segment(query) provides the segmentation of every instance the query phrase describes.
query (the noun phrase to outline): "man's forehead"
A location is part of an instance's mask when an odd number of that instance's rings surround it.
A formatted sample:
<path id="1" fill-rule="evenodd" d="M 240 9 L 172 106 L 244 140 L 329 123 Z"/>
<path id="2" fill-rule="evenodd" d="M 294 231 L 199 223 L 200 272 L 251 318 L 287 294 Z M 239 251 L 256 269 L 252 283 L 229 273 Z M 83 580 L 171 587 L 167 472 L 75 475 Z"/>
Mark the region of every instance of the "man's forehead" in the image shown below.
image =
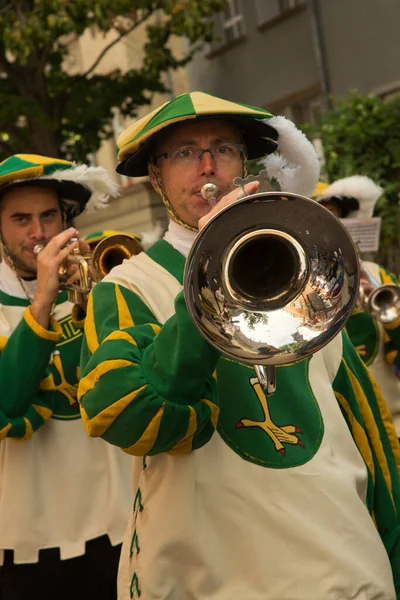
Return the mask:
<path id="1" fill-rule="evenodd" d="M 238 128 L 233 122 L 222 119 L 206 119 L 204 120 L 196 120 L 179 123 L 169 128 L 163 135 L 160 142 L 163 146 L 167 144 L 175 144 L 185 142 L 194 142 L 205 137 L 218 140 L 233 141 L 237 139 L 238 133 Z"/>
<path id="2" fill-rule="evenodd" d="M 59 202 L 57 193 L 54 189 L 48 188 L 44 188 L 33 186 L 16 186 L 4 191 L 0 197 L 0 208 L 9 212 L 21 212 L 31 214 L 39 213 L 59 208 Z"/>

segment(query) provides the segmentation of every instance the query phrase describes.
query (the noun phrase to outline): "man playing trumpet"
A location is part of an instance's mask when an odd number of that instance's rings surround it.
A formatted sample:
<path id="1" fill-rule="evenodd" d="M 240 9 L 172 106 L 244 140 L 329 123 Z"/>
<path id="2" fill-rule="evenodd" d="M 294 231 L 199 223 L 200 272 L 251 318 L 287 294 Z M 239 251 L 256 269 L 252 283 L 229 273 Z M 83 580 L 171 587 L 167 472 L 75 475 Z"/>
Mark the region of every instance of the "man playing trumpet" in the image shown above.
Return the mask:
<path id="1" fill-rule="evenodd" d="M 87 207 L 102 205 L 117 189 L 104 169 L 73 165 L 67 161 L 34 155 L 15 155 L 0 163 L 0 230 L 3 260 L 0 264 L 0 520 L 0 586 L 2 600 L 29 598 L 47 600 L 79 598 L 113 600 L 116 596 L 116 573 L 125 520 L 130 504 L 129 474 L 131 461 L 118 450 L 98 440 L 89 441 L 81 423 L 77 394 L 83 321 L 78 321 L 65 291 L 60 292 L 60 269 L 69 284 L 77 282 L 76 264 L 70 264 L 68 258 L 77 246 L 84 252 L 88 249 L 84 241 L 70 243 L 79 234 L 75 228 L 65 225 Z"/>
<path id="2" fill-rule="evenodd" d="M 373 293 L 374 289 L 371 283 L 371 275 L 378 284 L 399 286 L 396 276 L 374 262 L 361 262 L 361 290 L 363 298 L 359 301 L 346 325 L 347 332 L 364 363 L 368 366 L 381 389 L 390 409 L 396 429 L 397 434 L 400 438 L 400 316 L 385 324 L 370 314 L 366 307 L 368 297 Z M 356 175 L 337 180 L 325 188 L 316 200 L 339 218 L 368 218 L 372 217 L 375 204 L 382 195 L 384 190 L 368 177 Z M 400 313 L 400 302 L 395 310 Z"/>
<path id="3" fill-rule="evenodd" d="M 149 174 L 152 185 L 166 203 L 171 221 L 165 238 L 115 269 L 94 288 L 88 303 L 79 394 L 87 434 L 101 437 L 134 456 L 133 482 L 135 497 L 120 564 L 119 599 L 164 600 L 292 600 L 395 599 L 399 585 L 399 478 L 396 466 L 399 449 L 387 409 L 376 396 L 369 375 L 344 333 L 308 359 L 277 369 L 277 391 L 266 397 L 252 366 L 225 357 L 202 337 L 189 315 L 182 289 L 185 261 L 198 232 L 222 209 L 238 200 L 233 180 L 244 175 L 247 159 L 267 156 L 265 168 L 283 190 L 311 194 L 318 177 L 318 161 L 312 146 L 293 124 L 260 108 L 234 103 L 198 91 L 177 97 L 130 126 L 119 138 L 119 172 L 135 178 Z M 213 209 L 203 197 L 201 188 L 211 182 L 219 189 Z M 245 193 L 255 193 L 258 182 L 246 184 Z"/>

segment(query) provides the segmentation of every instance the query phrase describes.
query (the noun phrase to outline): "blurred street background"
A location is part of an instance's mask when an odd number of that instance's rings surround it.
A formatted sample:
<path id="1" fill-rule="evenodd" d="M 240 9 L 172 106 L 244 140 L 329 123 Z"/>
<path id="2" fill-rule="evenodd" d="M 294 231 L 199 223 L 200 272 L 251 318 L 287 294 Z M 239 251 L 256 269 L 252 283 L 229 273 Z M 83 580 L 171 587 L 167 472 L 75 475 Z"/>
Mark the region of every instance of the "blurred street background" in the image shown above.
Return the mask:
<path id="1" fill-rule="evenodd" d="M 107 168 L 121 187 L 121 195 L 105 210 L 78 218 L 76 223 L 82 235 L 101 229 L 116 229 L 144 234 L 147 239 L 160 237 L 167 226 L 167 215 L 161 200 L 153 191 L 147 177 L 135 182 L 115 173 L 116 160 L 115 141 L 121 131 L 132 121 L 181 93 L 198 90 L 243 103 L 260 106 L 291 119 L 312 139 L 322 164 L 322 179 L 327 182 L 354 174 L 366 174 L 384 187 L 385 193 L 374 212 L 382 218 L 381 244 L 376 260 L 398 275 L 400 271 L 400 35 L 400 2 L 395 0 L 143 0 L 0 0 L 0 161 L 14 153 L 34 153 L 82 161 Z"/>

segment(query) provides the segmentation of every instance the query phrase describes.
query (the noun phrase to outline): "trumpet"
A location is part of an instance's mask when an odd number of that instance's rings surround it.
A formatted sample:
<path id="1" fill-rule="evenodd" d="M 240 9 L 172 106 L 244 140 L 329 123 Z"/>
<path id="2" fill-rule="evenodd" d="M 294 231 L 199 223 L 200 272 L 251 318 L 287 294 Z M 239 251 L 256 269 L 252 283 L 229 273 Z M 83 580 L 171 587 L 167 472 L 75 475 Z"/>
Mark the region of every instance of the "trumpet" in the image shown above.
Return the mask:
<path id="1" fill-rule="evenodd" d="M 260 192 L 242 197 L 240 191 L 240 199 L 223 209 L 211 219 L 197 236 L 187 259 L 184 277 L 184 292 L 187 306 L 194 323 L 207 341 L 221 352 L 236 361 L 253 365 L 265 395 L 274 393 L 275 388 L 275 367 L 299 361 L 321 349 L 343 328 L 357 300 L 359 284 L 359 261 L 355 245 L 343 225 L 326 209 L 308 198 L 293 193 L 273 192 Z"/>
<path id="2" fill-rule="evenodd" d="M 139 254 L 144 249 L 136 238 L 130 234 L 126 233 L 124 234 L 113 234 L 106 237 L 100 241 L 92 252 L 84 254 L 81 253 L 78 247 L 75 247 L 59 269 L 60 289 L 68 291 L 68 300 L 74 304 L 83 304 L 94 285 L 100 281 L 110 272 L 112 268 L 122 263 L 124 259 L 129 259 L 131 256 Z M 67 264 L 77 264 L 79 271 L 79 278 L 77 283 L 67 283 Z M 37 255 L 45 248 L 41 245 L 34 246 L 34 253 Z M 77 238 L 71 238 L 70 244 L 77 242 Z"/>
<path id="3" fill-rule="evenodd" d="M 384 324 L 389 324 L 400 318 L 400 288 L 393 284 L 382 284 L 372 275 L 361 260 L 361 274 L 370 286 L 365 285 L 362 279 L 360 280 L 359 297 L 358 302 L 362 309 L 370 313 L 372 317 Z M 368 288 L 372 290 L 368 294 Z"/>

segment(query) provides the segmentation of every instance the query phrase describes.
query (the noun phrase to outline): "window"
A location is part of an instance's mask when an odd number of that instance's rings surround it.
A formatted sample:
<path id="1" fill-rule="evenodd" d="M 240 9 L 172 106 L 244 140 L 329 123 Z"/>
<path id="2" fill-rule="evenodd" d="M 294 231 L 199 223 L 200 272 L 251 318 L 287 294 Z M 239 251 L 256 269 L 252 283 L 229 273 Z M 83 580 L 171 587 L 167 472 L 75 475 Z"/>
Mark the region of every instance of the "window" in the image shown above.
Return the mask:
<path id="1" fill-rule="evenodd" d="M 286 12 L 294 9 L 300 6 L 305 4 L 305 0 L 278 0 L 278 2 L 280 6 L 280 12 Z"/>
<path id="2" fill-rule="evenodd" d="M 241 9 L 241 0 L 228 0 L 228 4 L 222 14 L 222 25 L 225 36 L 225 42 L 229 43 L 244 36 L 245 32 L 244 25 L 244 21 Z"/>
<path id="3" fill-rule="evenodd" d="M 324 102 L 322 96 L 316 96 L 304 100 L 298 101 L 282 107 L 274 112 L 280 114 L 295 122 L 299 126 L 306 124 L 313 124 L 317 122 L 324 112 Z"/>
<path id="4" fill-rule="evenodd" d="M 274 20 L 296 9 L 296 8 L 305 6 L 307 0 L 255 0 L 257 20 L 259 26 Z"/>
<path id="5" fill-rule="evenodd" d="M 209 49 L 208 56 L 212 55 L 216 52 L 235 42 L 243 39 L 245 35 L 245 26 L 242 8 L 242 0 L 227 0 L 226 8 L 215 17 L 214 30 L 217 39 L 210 44 Z"/>

